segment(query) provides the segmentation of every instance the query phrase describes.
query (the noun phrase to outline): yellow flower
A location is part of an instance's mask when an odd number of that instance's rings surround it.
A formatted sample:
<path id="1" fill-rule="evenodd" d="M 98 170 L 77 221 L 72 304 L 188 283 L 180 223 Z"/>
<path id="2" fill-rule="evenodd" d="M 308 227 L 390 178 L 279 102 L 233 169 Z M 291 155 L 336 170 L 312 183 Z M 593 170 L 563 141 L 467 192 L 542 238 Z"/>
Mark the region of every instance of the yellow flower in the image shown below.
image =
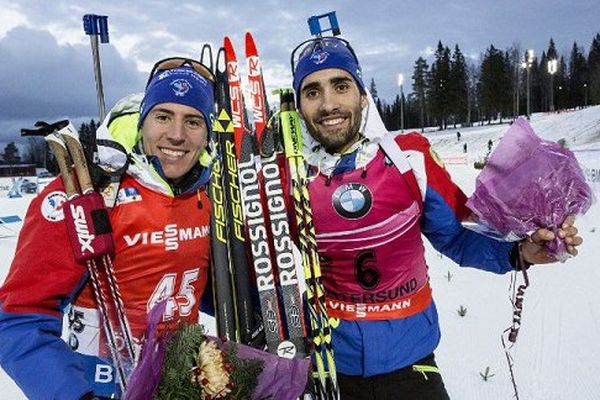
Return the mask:
<path id="1" fill-rule="evenodd" d="M 196 358 L 196 363 L 197 367 L 195 371 L 195 378 L 196 382 L 201 389 L 201 396 L 202 400 L 208 400 L 219 397 L 224 397 L 232 391 L 228 386 L 230 379 L 230 374 L 226 369 L 223 354 L 217 346 L 215 342 L 205 340 L 200 346 L 198 354 Z"/>

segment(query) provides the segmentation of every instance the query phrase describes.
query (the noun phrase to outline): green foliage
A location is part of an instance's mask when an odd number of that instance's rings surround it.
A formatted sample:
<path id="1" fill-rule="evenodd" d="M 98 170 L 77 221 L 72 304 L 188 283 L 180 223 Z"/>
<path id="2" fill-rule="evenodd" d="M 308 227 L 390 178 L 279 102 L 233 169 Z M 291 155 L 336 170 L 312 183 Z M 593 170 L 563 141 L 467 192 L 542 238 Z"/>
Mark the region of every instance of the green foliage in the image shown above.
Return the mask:
<path id="1" fill-rule="evenodd" d="M 527 71 L 529 71 L 530 95 L 530 112 L 548 111 L 552 102 L 556 110 L 600 103 L 600 34 L 595 34 L 586 59 L 584 48 L 574 43 L 570 54 L 562 55 L 556 50 L 557 46 L 551 37 L 547 49 L 537 51 L 529 69 L 522 67 L 525 51 L 517 44 L 503 51 L 492 45 L 481 55 L 480 60 L 468 62 L 471 57 L 465 57 L 456 43 L 453 53 L 439 40 L 430 66 L 424 57 L 419 57 L 414 64 L 412 78 L 412 94 L 404 87 L 403 115 L 405 129 L 428 126 L 439 124 L 440 129 L 446 129 L 448 122 L 470 127 L 474 120 L 491 122 L 497 118 L 514 117 L 525 114 L 527 97 Z M 378 96 L 374 78 L 369 87 L 376 101 L 377 107 L 387 128 L 393 131 L 400 127 L 400 95 L 390 104 Z M 558 59 L 557 71 L 552 77 L 548 72 L 548 60 Z M 559 48 L 565 45 L 558 43 Z"/>
<path id="2" fill-rule="evenodd" d="M 450 282 L 453 276 L 454 275 L 449 272 L 451 271 L 447 271 L 447 274 L 445 276 L 448 282 Z"/>
<path id="3" fill-rule="evenodd" d="M 6 164 L 16 164 L 20 162 L 21 158 L 19 155 L 19 150 L 17 146 L 16 146 L 14 142 L 9 142 L 5 147 L 2 156 L 3 159 Z"/>
<path id="4" fill-rule="evenodd" d="M 434 57 L 434 62 L 431 69 L 429 84 L 430 104 L 432 115 L 438 122 L 441 130 L 447 128 L 447 120 L 450 113 L 450 100 L 449 96 L 450 84 L 450 51 L 448 47 L 443 45 L 439 40 Z"/>
<path id="5" fill-rule="evenodd" d="M 379 99 L 374 78 L 372 78 L 369 87 L 369 91 L 375 101 Z"/>
<path id="6" fill-rule="evenodd" d="M 197 353 L 200 346 L 206 339 L 204 328 L 200 325 L 192 325 L 182 324 L 168 342 L 165 359 L 162 370 L 161 379 L 153 400 L 197 400 L 201 398 L 201 390 L 193 381 Z M 258 377 L 263 370 L 264 364 L 262 360 L 246 359 L 237 358 L 237 347 L 233 344 L 225 354 L 225 358 L 232 366 L 231 380 L 234 390 L 225 400 L 241 400 L 248 399 L 257 384 Z"/>
<path id="7" fill-rule="evenodd" d="M 205 333 L 203 328 L 199 325 L 181 325 L 179 329 L 170 340 L 167 346 L 165 360 L 163 365 L 161 379 L 154 398 L 156 400 L 196 400 L 200 398 L 200 390 L 192 381 L 193 374 L 192 370 L 195 366 L 195 357 L 199 348 L 201 343 L 205 340 Z"/>
<path id="8" fill-rule="evenodd" d="M 567 142 L 565 138 L 562 138 L 557 141 L 557 143 L 563 148 L 568 148 Z"/>
<path id="9" fill-rule="evenodd" d="M 420 57 L 415 61 L 414 71 L 412 76 L 413 82 L 413 90 L 419 110 L 419 127 L 424 128 L 425 119 L 424 121 L 426 102 L 426 95 L 428 88 L 428 83 L 427 79 L 429 70 L 428 62 L 422 57 Z"/>
<path id="10" fill-rule="evenodd" d="M 232 374 L 232 381 L 235 388 L 237 388 L 235 395 L 232 399 L 235 400 L 244 400 L 249 398 L 257 384 L 257 379 L 264 367 L 264 362 L 261 360 L 251 360 L 241 359 L 237 357 L 237 351 L 235 346 L 232 346 L 227 353 L 227 357 L 229 361 L 233 366 L 234 370 Z"/>
<path id="11" fill-rule="evenodd" d="M 468 75 L 467 66 L 465 58 L 457 44 L 454 49 L 452 57 L 449 75 L 449 94 L 448 92 L 450 110 L 453 116 L 454 122 L 456 127 L 456 122 L 462 122 L 466 120 L 468 108 Z"/>
<path id="12" fill-rule="evenodd" d="M 484 373 L 480 372 L 480 376 L 481 376 L 483 380 L 487 382 L 491 377 L 495 376 L 495 374 L 490 374 L 490 368 L 491 367 L 487 366 Z"/>
<path id="13" fill-rule="evenodd" d="M 597 33 L 591 44 L 588 56 L 588 69 L 589 67 L 588 75 L 589 79 L 588 96 L 588 104 L 596 104 L 600 103 L 600 34 Z"/>
<path id="14" fill-rule="evenodd" d="M 479 160 L 474 162 L 473 165 L 475 169 L 481 170 L 484 168 L 488 161 L 488 155 L 481 160 Z"/>
<path id="15" fill-rule="evenodd" d="M 498 115 L 509 115 L 512 106 L 511 87 L 511 81 L 509 63 L 509 59 L 503 51 L 497 49 L 492 45 L 486 52 L 482 61 L 480 77 L 481 93 L 480 91 L 482 112 L 489 122 Z"/>
<path id="16" fill-rule="evenodd" d="M 582 49 L 574 42 L 569 61 L 569 74 L 568 78 L 569 92 L 569 107 L 583 106 L 586 100 L 586 93 L 588 89 L 586 86 L 588 83 L 588 65 Z"/>

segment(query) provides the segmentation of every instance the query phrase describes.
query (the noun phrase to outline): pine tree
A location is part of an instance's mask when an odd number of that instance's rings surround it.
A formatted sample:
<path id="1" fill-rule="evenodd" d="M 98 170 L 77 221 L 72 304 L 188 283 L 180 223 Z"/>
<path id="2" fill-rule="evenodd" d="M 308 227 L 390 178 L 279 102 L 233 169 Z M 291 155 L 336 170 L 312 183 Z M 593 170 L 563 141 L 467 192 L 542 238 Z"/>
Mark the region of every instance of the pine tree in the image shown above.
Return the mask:
<path id="1" fill-rule="evenodd" d="M 384 120 L 385 112 L 384 106 L 381 99 L 377 98 L 375 101 L 376 106 L 378 113 Z"/>
<path id="2" fill-rule="evenodd" d="M 468 102 L 467 125 L 472 127 L 473 117 L 473 112 L 477 112 L 477 119 L 480 120 L 480 98 L 479 94 L 478 85 L 480 70 L 480 66 L 473 63 L 468 63 Z"/>
<path id="3" fill-rule="evenodd" d="M 567 66 L 565 60 L 562 55 L 559 60 L 557 72 L 555 76 L 555 109 L 562 109 L 567 107 L 568 99 L 568 81 Z"/>
<path id="4" fill-rule="evenodd" d="M 374 100 L 375 101 L 377 101 L 379 99 L 378 94 L 375 83 L 374 78 L 372 78 L 370 83 L 369 90 Z"/>
<path id="5" fill-rule="evenodd" d="M 35 165 L 40 168 L 46 168 L 47 155 L 47 142 L 43 138 L 39 137 L 28 137 L 28 142 L 26 150 L 26 155 L 24 158 L 27 162 Z"/>
<path id="6" fill-rule="evenodd" d="M 600 104 L 600 34 L 597 34 L 592 42 L 588 56 L 588 104 Z"/>
<path id="7" fill-rule="evenodd" d="M 10 142 L 5 146 L 4 151 L 2 154 L 2 158 L 6 164 L 17 164 L 20 162 L 21 158 L 19 155 L 19 150 L 15 143 L 16 142 Z"/>
<path id="8" fill-rule="evenodd" d="M 558 57 L 558 53 L 557 53 L 555 44 L 553 38 L 550 38 L 549 43 L 549 45 L 546 53 L 549 60 L 550 59 L 557 59 Z"/>
<path id="9" fill-rule="evenodd" d="M 545 83 L 542 66 L 539 62 L 537 57 L 535 57 L 531 65 L 531 113 L 542 111 L 544 108 L 544 94 L 543 90 Z"/>
<path id="10" fill-rule="evenodd" d="M 87 132 L 88 128 L 86 123 L 85 122 L 81 124 L 78 130 L 78 133 L 81 135 L 85 135 Z"/>
<path id="11" fill-rule="evenodd" d="M 413 89 L 419 109 L 419 125 L 423 133 L 424 128 L 426 101 L 426 95 L 428 87 L 428 78 L 427 78 L 429 67 L 426 60 L 422 57 L 419 57 L 416 61 L 412 77 L 413 83 Z"/>
<path id="12" fill-rule="evenodd" d="M 512 102 L 508 60 L 503 52 L 492 45 L 486 52 L 482 61 L 480 78 L 481 90 L 481 104 L 483 113 L 488 122 L 488 124 L 499 115 L 501 123 L 503 116 L 509 115 Z"/>
<path id="13" fill-rule="evenodd" d="M 434 57 L 435 59 L 431 71 L 431 79 L 429 84 L 431 96 L 430 100 L 432 114 L 437 121 L 441 130 L 447 128 L 447 120 L 450 113 L 450 108 L 448 92 L 449 88 L 450 70 L 450 51 L 448 47 L 444 47 L 441 41 L 439 41 Z"/>
<path id="14" fill-rule="evenodd" d="M 521 79 L 522 73 L 522 66 L 521 49 L 520 44 L 514 43 L 507 51 L 509 63 L 509 70 L 511 86 L 512 100 L 512 117 L 513 119 L 520 115 L 520 108 L 521 88 L 523 80 Z"/>
<path id="15" fill-rule="evenodd" d="M 587 66 L 587 61 L 582 51 L 578 46 L 576 42 L 574 42 L 569 62 L 569 74 L 568 78 L 569 94 L 569 106 L 572 107 L 583 106 L 586 99 L 585 98 L 587 87 L 587 73 L 588 75 Z"/>
<path id="16" fill-rule="evenodd" d="M 449 77 L 449 86 L 448 93 L 449 111 L 453 114 L 454 127 L 456 127 L 456 121 L 464 122 L 467 116 L 468 102 L 468 73 L 465 59 L 457 44 L 455 47 L 450 66 Z"/>

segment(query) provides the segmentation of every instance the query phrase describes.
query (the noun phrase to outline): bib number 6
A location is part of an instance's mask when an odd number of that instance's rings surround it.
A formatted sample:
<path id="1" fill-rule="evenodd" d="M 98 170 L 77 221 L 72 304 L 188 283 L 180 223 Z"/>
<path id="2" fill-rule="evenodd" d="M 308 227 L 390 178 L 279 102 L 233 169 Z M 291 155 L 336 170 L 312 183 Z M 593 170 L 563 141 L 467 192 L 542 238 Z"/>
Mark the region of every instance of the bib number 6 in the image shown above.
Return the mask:
<path id="1" fill-rule="evenodd" d="M 175 273 L 165 274 L 155 288 L 147 303 L 147 312 L 149 313 L 154 306 L 162 301 L 167 300 L 167 304 L 163 316 L 163 321 L 172 320 L 175 316 L 176 312 L 183 317 L 190 315 L 196 302 L 195 289 L 193 283 L 198 279 L 199 273 L 199 268 L 186 271 L 183 274 L 178 292 L 175 291 L 178 274 Z"/>
<path id="2" fill-rule="evenodd" d="M 378 284 L 380 280 L 380 274 L 377 268 L 375 253 L 372 249 L 361 253 L 355 258 L 355 276 L 361 287 L 368 290 L 375 288 Z"/>

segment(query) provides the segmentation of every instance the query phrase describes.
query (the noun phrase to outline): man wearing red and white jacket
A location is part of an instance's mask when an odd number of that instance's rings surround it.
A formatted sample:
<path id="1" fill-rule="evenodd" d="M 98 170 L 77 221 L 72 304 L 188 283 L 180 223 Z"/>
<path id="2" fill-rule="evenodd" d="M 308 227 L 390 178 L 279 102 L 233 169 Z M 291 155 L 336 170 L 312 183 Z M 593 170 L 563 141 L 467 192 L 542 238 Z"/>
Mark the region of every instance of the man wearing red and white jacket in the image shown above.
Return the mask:
<path id="1" fill-rule="evenodd" d="M 193 60 L 172 58 L 156 63 L 143 96 L 133 95 L 122 100 L 115 106 L 98 131 L 98 138 L 121 145 L 99 147 L 100 166 L 114 171 L 123 160 L 128 160 L 127 170 L 121 177 L 115 203 L 109 212 L 115 245 L 114 268 L 135 345 L 140 345 L 146 328 L 146 315 L 155 304 L 167 299 L 162 321 L 170 324 L 179 320 L 198 322 L 199 303 L 208 279 L 210 207 L 205 188 L 210 176 L 210 155 L 208 148 L 211 116 L 214 112 L 214 77 L 204 66 Z M 57 177 L 30 205 L 9 273 L 0 291 L 0 364 L 30 399 L 58 399 L 71 400 L 120 397 L 116 376 L 112 365 L 96 302 L 86 267 L 76 262 L 70 247 L 62 207 L 66 199 L 62 181 Z M 61 339 L 63 315 L 68 309 L 68 326 L 65 341 Z M 124 154 L 117 151 L 122 145 Z"/>
<path id="2" fill-rule="evenodd" d="M 359 63 L 348 42 L 335 37 L 323 37 L 302 43 L 293 53 L 294 88 L 305 128 L 304 153 L 313 175 L 309 185 L 318 249 L 322 262 L 323 278 L 328 315 L 334 318 L 332 342 L 342 399 L 449 399 L 432 354 L 440 341 L 438 317 L 430 286 L 421 233 L 441 252 L 463 266 L 469 266 L 501 274 L 531 265 L 557 261 L 548 256 L 543 247 L 544 242 L 553 239 L 553 233 L 542 228 L 520 243 L 501 242 L 463 228 L 461 223 L 471 214 L 465 205 L 466 197 L 452 181 L 425 137 L 417 133 L 394 136 L 387 132 L 363 83 Z M 558 233 L 567 242 L 569 254 L 575 255 L 581 241 L 570 217 Z"/>

